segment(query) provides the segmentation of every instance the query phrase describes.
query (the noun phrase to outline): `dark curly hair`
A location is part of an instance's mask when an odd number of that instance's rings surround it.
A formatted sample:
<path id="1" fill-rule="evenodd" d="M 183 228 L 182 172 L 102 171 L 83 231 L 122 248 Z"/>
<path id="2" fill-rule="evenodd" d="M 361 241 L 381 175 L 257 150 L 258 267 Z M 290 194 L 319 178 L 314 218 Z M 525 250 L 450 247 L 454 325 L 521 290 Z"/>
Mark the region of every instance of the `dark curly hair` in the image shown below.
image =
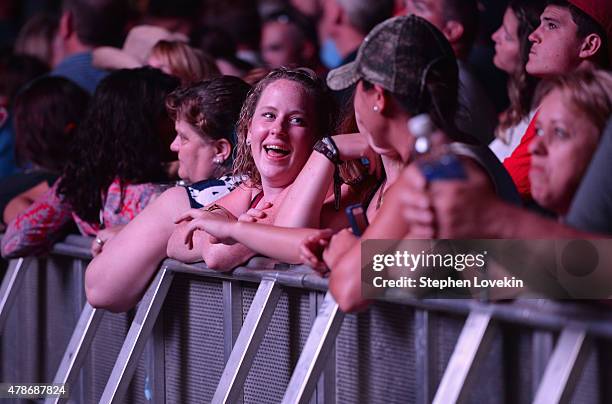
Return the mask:
<path id="1" fill-rule="evenodd" d="M 162 181 L 166 179 L 162 164 L 173 135 L 173 125 L 166 113 L 164 102 L 167 95 L 179 85 L 179 80 L 150 67 L 130 70 L 124 69 L 113 72 L 98 85 L 85 119 L 77 130 L 58 190 L 71 205 L 77 215 L 88 222 L 98 222 L 99 216 L 108 187 L 115 179 L 119 179 L 122 191 L 127 184 Z"/>
<path id="2" fill-rule="evenodd" d="M 330 91 L 322 80 L 318 78 L 314 72 L 309 69 L 303 68 L 292 69 L 284 68 L 279 68 L 271 71 L 268 75 L 258 82 L 249 93 L 243 105 L 237 127 L 238 141 L 235 154 L 233 170 L 235 175 L 248 180 L 250 186 L 261 187 L 261 178 L 252 156 L 250 147 L 246 141 L 248 130 L 259 100 L 264 90 L 272 83 L 281 79 L 295 82 L 301 85 L 314 100 L 316 120 L 315 134 L 317 139 L 330 135 L 336 128 L 337 113 L 338 109 Z"/>
<path id="3" fill-rule="evenodd" d="M 77 85 L 67 79 L 60 77 L 46 76 L 35 80 L 28 85 L 17 95 L 14 106 L 15 144 L 17 161 L 21 165 L 31 162 L 41 168 L 60 174 L 69 155 L 69 149 L 76 129 L 84 117 L 90 98 L 89 94 Z"/>

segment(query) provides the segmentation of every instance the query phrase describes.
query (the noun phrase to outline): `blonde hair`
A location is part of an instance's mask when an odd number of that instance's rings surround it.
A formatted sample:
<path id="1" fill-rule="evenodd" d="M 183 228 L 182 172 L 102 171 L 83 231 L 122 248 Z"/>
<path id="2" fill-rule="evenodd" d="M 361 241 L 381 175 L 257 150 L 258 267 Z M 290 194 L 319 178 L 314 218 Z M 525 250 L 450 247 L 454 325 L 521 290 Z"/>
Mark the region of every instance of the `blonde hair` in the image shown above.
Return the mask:
<path id="1" fill-rule="evenodd" d="M 53 40 L 58 28 L 59 21 L 51 15 L 43 14 L 38 14 L 29 19 L 19 32 L 15 44 L 14 49 L 15 53 L 29 55 L 37 58 L 51 67 L 53 58 Z"/>
<path id="2" fill-rule="evenodd" d="M 603 70 L 589 69 L 579 70 L 567 75 L 558 76 L 541 82 L 536 92 L 536 98 L 537 104 L 540 104 L 543 98 L 555 90 L 562 92 L 570 106 L 585 116 L 596 126 L 601 134 L 612 112 L 612 73 Z"/>
<path id="3" fill-rule="evenodd" d="M 168 66 L 171 74 L 179 78 L 183 85 L 189 84 L 212 78 L 220 74 L 214 59 L 200 50 L 191 47 L 183 42 L 161 40 L 151 50 L 149 57 L 154 57 L 158 59 Z"/>

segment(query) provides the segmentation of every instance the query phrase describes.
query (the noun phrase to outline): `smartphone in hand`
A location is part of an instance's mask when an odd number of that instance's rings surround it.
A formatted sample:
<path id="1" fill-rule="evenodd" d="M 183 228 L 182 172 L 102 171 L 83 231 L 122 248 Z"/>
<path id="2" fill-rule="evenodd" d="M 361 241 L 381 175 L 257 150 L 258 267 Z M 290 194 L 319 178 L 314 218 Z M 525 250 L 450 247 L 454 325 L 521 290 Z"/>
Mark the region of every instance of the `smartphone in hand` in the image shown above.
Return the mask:
<path id="1" fill-rule="evenodd" d="M 365 210 L 361 204 L 354 204 L 346 207 L 345 211 L 354 235 L 360 237 L 365 231 L 369 224 L 367 218 Z"/>

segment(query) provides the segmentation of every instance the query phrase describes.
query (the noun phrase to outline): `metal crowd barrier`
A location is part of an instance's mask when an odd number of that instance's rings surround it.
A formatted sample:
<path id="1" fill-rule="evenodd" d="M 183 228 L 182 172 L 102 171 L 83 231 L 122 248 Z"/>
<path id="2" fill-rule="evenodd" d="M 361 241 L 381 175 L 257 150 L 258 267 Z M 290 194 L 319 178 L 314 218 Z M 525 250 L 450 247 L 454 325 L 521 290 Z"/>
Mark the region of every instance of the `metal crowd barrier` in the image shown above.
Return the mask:
<path id="1" fill-rule="evenodd" d="M 12 261 L 0 288 L 0 330 L 2 338 L 2 382 L 62 382 L 71 384 L 71 402 L 84 403 L 154 402 L 275 403 L 451 403 L 455 402 L 544 403 L 568 402 L 585 403 L 612 402 L 612 313 L 594 304 L 563 303 L 544 300 L 525 300 L 492 304 L 473 300 L 403 300 L 379 302 L 363 313 L 344 315 L 326 291 L 326 281 L 307 268 L 281 265 L 258 258 L 228 274 L 214 272 L 201 265 L 187 265 L 171 260 L 164 261 L 136 310 L 125 314 L 102 313 L 85 302 L 83 290 L 83 272 L 89 257 L 89 239 L 72 236 L 54 246 L 52 253 L 45 259 L 26 258 Z M 47 399 L 48 403 L 67 400 Z"/>

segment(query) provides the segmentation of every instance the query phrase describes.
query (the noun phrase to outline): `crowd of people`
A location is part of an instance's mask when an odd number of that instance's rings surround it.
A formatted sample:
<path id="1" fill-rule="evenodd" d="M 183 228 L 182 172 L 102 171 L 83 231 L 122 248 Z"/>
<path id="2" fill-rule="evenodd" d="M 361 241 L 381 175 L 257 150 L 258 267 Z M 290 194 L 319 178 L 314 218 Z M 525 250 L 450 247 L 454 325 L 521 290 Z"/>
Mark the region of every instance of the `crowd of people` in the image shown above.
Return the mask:
<path id="1" fill-rule="evenodd" d="M 73 230 L 94 238 L 85 279 L 86 296 L 93 306 L 122 312 L 136 305 L 165 256 L 189 263 L 203 261 L 211 269 L 228 272 L 258 254 L 291 264 L 307 264 L 329 278 L 329 289 L 345 312 L 366 307 L 361 291 L 361 241 L 372 239 L 594 238 L 612 234 L 612 182 L 606 174 L 612 145 L 612 3 L 607 0 L 510 0 L 491 37 L 495 52 L 487 62 L 507 76 L 507 88 L 501 98 L 491 83 L 481 81 L 482 66 L 472 56 L 481 36 L 479 3 L 475 0 L 389 0 L 261 1 L 258 9 L 238 9 L 219 16 L 219 23 L 199 26 L 184 16 L 151 12 L 135 24 L 126 2 L 117 0 L 64 0 L 60 17 L 36 16 L 24 26 L 13 51 L 0 59 L 0 201 L 5 227 L 1 255 L 10 258 L 43 253 L 65 233 Z M 421 159 L 435 148 L 455 157 L 455 165 L 440 174 L 425 170 Z M 360 236 L 350 230 L 345 208 L 360 203 L 370 225 Z M 421 136 L 409 121 L 426 114 L 434 132 Z M 507 98 L 501 109 L 491 100 Z"/>

